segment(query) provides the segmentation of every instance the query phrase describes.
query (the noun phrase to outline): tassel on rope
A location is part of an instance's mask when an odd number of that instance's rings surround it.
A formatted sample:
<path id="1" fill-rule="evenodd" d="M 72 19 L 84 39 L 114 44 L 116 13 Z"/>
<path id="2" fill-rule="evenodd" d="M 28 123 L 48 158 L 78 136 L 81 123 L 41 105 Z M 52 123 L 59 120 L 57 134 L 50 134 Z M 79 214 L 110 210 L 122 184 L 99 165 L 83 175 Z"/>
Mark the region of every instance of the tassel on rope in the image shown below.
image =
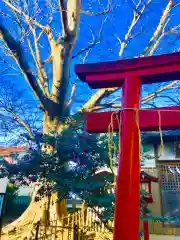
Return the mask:
<path id="1" fill-rule="evenodd" d="M 112 113 L 111 117 L 111 121 L 108 127 L 109 138 L 108 141 L 108 147 L 109 151 L 108 152 L 110 163 L 110 168 L 114 176 L 114 185 L 116 181 L 116 178 L 113 167 L 113 155 L 115 155 L 115 153 L 116 149 L 115 144 L 113 140 L 114 130 L 113 121 L 113 117 L 115 113 L 116 112 Z M 114 150 L 113 154 L 112 151 L 112 150 Z M 112 128 L 112 132 L 111 130 Z"/>
<path id="2" fill-rule="evenodd" d="M 116 175 L 114 171 L 115 169 L 115 164 L 118 160 L 117 159 L 118 149 L 120 152 L 120 136 L 119 137 L 119 144 L 118 148 L 113 140 L 114 132 L 114 127 L 113 123 L 114 119 L 114 114 L 116 117 L 116 119 L 118 123 L 119 129 L 119 136 L 120 134 L 121 126 L 121 111 L 120 114 L 120 119 L 119 121 L 118 114 L 119 116 L 119 111 L 117 112 L 113 112 L 111 116 L 111 121 L 108 127 L 108 152 L 110 163 L 110 167 L 112 172 L 114 176 L 114 186 L 116 189 Z M 113 158 L 114 160 L 114 165 L 113 162 Z"/>
<path id="3" fill-rule="evenodd" d="M 120 112 L 120 118 L 118 118 L 118 112 L 113 112 L 111 115 L 111 121 L 108 127 L 108 134 L 109 132 L 108 141 L 108 152 L 110 164 L 111 171 L 112 171 L 116 179 L 116 174 L 114 173 L 114 169 L 113 162 L 115 163 L 117 156 L 118 149 L 114 141 L 113 142 L 114 130 L 114 124 L 113 126 L 114 117 L 115 115 L 119 126 L 119 133 L 120 135 L 121 125 L 121 113 L 123 110 L 123 108 Z M 129 110 L 133 110 L 136 111 L 136 122 L 139 134 L 139 149 L 140 155 L 142 158 L 142 154 L 141 147 L 142 146 L 141 133 L 139 123 L 139 109 L 133 108 L 129 108 Z M 161 110 L 158 111 L 159 121 L 159 125 L 160 143 L 160 156 L 164 155 L 164 149 L 163 136 L 161 126 Z M 119 152 L 120 150 L 120 140 L 119 142 Z M 115 183 L 117 181 L 115 180 L 114 180 Z M 114 158 L 114 162 L 113 160 Z"/>
<path id="4" fill-rule="evenodd" d="M 140 160 L 142 156 L 141 151 L 141 142 L 142 144 L 141 137 L 141 132 L 139 124 L 139 109 L 137 109 L 135 110 L 136 114 L 136 124 L 138 129 L 139 141 L 139 148 Z"/>
<path id="5" fill-rule="evenodd" d="M 164 154 L 164 149 L 163 136 L 161 126 L 161 111 L 158 111 L 159 123 L 159 127 L 160 141 L 160 156 L 163 156 Z"/>

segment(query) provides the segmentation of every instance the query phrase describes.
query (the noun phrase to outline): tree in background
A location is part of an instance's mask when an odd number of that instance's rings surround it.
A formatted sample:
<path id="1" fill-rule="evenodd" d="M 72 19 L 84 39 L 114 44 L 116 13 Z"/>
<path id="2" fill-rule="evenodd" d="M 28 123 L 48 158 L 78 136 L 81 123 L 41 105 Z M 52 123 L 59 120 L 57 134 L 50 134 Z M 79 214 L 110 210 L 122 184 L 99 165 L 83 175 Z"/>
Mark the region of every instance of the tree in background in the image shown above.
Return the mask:
<path id="1" fill-rule="evenodd" d="M 149 0 L 131 1 L 124 1 L 120 2 L 115 0 L 101 1 L 62 0 L 38 1 L 12 1 L 2 0 L 2 4 L 0 20 L 1 53 L 1 82 L 8 83 L 12 75 L 16 82 L 16 88 L 20 90 L 20 86 L 27 82 L 34 96 L 30 95 L 32 101 L 36 98 L 42 112 L 38 112 L 27 119 L 23 113 L 21 103 L 18 109 L 14 107 L 14 101 L 1 101 L 0 105 L 3 116 L 12 118 L 23 130 L 29 140 L 37 145 L 39 144 L 39 135 L 61 135 L 67 129 L 76 128 L 84 119 L 84 112 L 99 111 L 108 108 L 116 108 L 120 106 L 121 92 L 119 88 L 103 89 L 95 92 L 91 92 L 78 82 L 73 73 L 73 64 L 88 61 L 114 60 L 131 57 L 146 56 L 156 54 L 173 52 L 178 50 L 179 25 L 177 21 L 179 5 L 172 0 L 165 2 Z M 160 104 L 162 99 L 166 99 L 168 104 L 180 104 L 177 96 L 180 82 L 177 80 L 167 84 L 154 85 L 150 87 L 145 86 L 143 90 L 142 103 L 147 106 L 152 106 Z M 42 124 L 32 124 L 37 115 Z M 53 156 L 48 164 L 54 166 Z M 6 123 L 5 129 L 12 130 Z M 27 96 L 22 100 L 27 104 Z M 32 130 L 38 126 L 39 130 Z M 169 93 L 173 93 L 173 99 Z"/>

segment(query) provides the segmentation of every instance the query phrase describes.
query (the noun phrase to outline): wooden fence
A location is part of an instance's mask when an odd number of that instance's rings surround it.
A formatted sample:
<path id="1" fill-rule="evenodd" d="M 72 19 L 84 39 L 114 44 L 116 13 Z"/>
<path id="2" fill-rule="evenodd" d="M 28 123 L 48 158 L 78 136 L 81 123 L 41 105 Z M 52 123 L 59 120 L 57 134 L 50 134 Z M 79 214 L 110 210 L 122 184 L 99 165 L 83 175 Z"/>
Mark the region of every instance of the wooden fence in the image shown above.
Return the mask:
<path id="1" fill-rule="evenodd" d="M 40 222 L 36 223 L 31 233 L 31 235 L 30 239 L 33 240 L 57 240 L 55 239 L 62 240 L 79 240 L 94 239 L 94 237 L 92 239 L 91 237 L 99 233 L 104 234 L 111 234 L 112 224 L 108 222 L 108 228 L 107 225 L 101 222 L 97 215 L 92 209 L 88 208 L 84 211 L 80 210 L 72 214 L 70 214 L 66 217 L 62 217 L 61 219 L 52 221 L 47 225 L 42 224 L 42 222 Z"/>
<path id="2" fill-rule="evenodd" d="M 90 240 L 95 239 L 95 234 L 109 234 L 106 239 L 112 239 L 112 235 L 113 223 L 109 223 L 107 228 L 107 223 L 103 223 L 98 217 L 97 212 L 101 210 L 101 209 L 94 210 L 90 208 L 83 209 L 85 210 L 80 209 L 80 210 L 74 213 L 69 214 L 65 217 L 58 219 L 56 215 L 53 221 L 52 219 L 49 224 L 45 225 L 41 222 L 36 223 L 33 228 L 29 240 L 57 240 L 55 239 L 62 240 Z M 171 227 L 165 227 L 163 223 L 153 221 L 149 223 L 149 228 L 150 234 L 174 235 L 180 235 L 179 229 L 169 228 Z M 158 169 L 152 168 L 146 168 L 141 170 L 143 170 L 152 175 L 158 177 L 159 173 Z M 155 199 L 157 203 L 160 199 L 160 194 L 158 194 L 159 197 Z M 102 237 L 98 239 L 103 239 Z"/>

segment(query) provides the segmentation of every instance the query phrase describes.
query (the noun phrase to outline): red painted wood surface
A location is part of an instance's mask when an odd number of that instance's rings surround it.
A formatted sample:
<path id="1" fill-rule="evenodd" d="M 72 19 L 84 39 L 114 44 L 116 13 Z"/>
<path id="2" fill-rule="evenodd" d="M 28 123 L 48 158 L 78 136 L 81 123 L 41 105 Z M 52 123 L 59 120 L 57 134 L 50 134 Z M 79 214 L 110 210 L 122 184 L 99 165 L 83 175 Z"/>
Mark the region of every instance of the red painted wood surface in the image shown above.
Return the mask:
<path id="1" fill-rule="evenodd" d="M 153 199 L 152 196 L 144 196 L 145 201 L 149 204 L 152 204 L 153 203 Z"/>
<path id="2" fill-rule="evenodd" d="M 165 108 L 149 109 L 143 110 L 139 110 L 139 122 L 140 130 L 143 131 L 159 131 L 159 123 L 161 125 L 162 130 L 170 130 L 180 129 L 180 107 L 167 107 Z M 90 113 L 87 115 L 87 119 L 86 130 L 91 133 L 97 133 L 108 132 L 108 127 L 111 121 L 112 112 L 101 112 L 99 113 Z M 116 115 L 114 115 L 113 120 L 114 131 L 119 131 L 119 126 L 118 121 L 116 117 Z M 160 117 L 159 119 L 159 115 L 158 111 L 160 111 Z M 119 119 L 120 117 L 120 110 L 119 112 Z M 161 120 L 161 124 L 160 123 L 160 119 Z M 129 111 L 131 110 L 126 110 Z"/>
<path id="3" fill-rule="evenodd" d="M 159 181 L 157 177 L 152 176 L 143 171 L 141 171 L 140 178 L 141 183 L 147 183 L 156 182 L 157 183 Z"/>
<path id="4" fill-rule="evenodd" d="M 140 69 L 136 69 L 109 73 L 95 74 L 87 75 L 86 77 L 86 81 L 90 87 L 94 89 L 101 88 L 122 87 L 125 78 L 128 77 L 135 77 L 137 76 L 141 78 L 142 84 L 146 84 L 159 82 L 163 82 L 177 79 L 180 75 L 180 63 L 176 63 L 174 64 L 168 64 L 163 66 L 163 68 L 160 66 L 154 66 Z"/>
<path id="5" fill-rule="evenodd" d="M 149 221 L 145 221 L 143 222 L 144 234 L 144 240 L 149 240 L 149 226 L 147 225 L 149 225 L 148 222 Z"/>
<path id="6" fill-rule="evenodd" d="M 161 65 L 162 66 L 165 64 L 179 63 L 180 61 L 180 54 L 179 52 L 177 53 L 167 54 L 163 55 L 147 57 L 142 57 L 131 59 L 115 61 L 107 62 L 96 63 L 82 64 L 76 64 L 75 69 L 75 70 L 77 74 L 81 74 L 82 81 L 85 81 L 84 76 L 91 73 L 105 73 L 112 72 L 120 70 L 128 70 L 153 66 Z"/>
<path id="7" fill-rule="evenodd" d="M 116 194 L 114 224 L 114 240 L 122 239 L 123 240 L 139 240 L 140 209 L 140 141 L 139 130 L 137 126 L 136 120 L 137 116 L 136 112 L 132 110 L 125 110 L 122 114 L 122 124 L 123 128 L 121 130 L 121 143 L 120 162 L 120 166 L 118 170 L 116 189 Z M 140 108 L 140 98 L 141 82 L 139 78 L 132 79 L 126 79 L 126 83 L 123 89 L 123 108 Z M 136 91 L 133 90 L 136 89 Z"/>
<path id="8" fill-rule="evenodd" d="M 130 77 L 134 77 L 138 76 L 141 77 L 142 84 L 146 84 L 154 82 L 163 82 L 171 80 L 178 79 L 180 74 L 180 53 L 173 53 L 175 54 L 170 54 L 158 56 L 146 57 L 138 58 L 134 59 L 124 60 L 113 62 L 100 63 L 94 64 L 76 65 L 75 70 L 80 79 L 88 83 L 91 88 L 119 87 L 122 87 L 125 78 Z"/>
<path id="9" fill-rule="evenodd" d="M 115 211 L 114 240 L 139 240 L 139 228 L 140 186 L 140 168 L 139 137 L 139 130 L 137 126 L 137 112 L 132 109 L 126 109 L 129 108 L 139 109 L 140 100 L 140 92 L 141 84 L 146 84 L 156 82 L 168 81 L 180 78 L 180 53 L 175 53 L 166 55 L 149 57 L 105 63 L 80 65 L 77 65 L 75 70 L 80 79 L 88 83 L 91 88 L 119 87 L 123 87 L 123 106 L 121 132 L 121 153 L 118 171 L 116 196 Z M 140 130 L 145 131 L 152 131 L 159 130 L 160 121 L 158 111 L 163 109 L 156 109 L 152 110 L 139 110 L 139 120 Z M 90 132 L 107 132 L 112 113 L 98 113 L 88 115 L 87 122 L 87 130 Z M 180 129 L 180 112 L 172 112 L 164 111 L 160 113 L 161 119 L 161 130 Z M 117 120 L 114 120 L 114 125 L 116 132 L 119 128 L 118 127 Z M 145 230 L 147 237 L 148 235 L 148 228 L 146 223 Z"/>

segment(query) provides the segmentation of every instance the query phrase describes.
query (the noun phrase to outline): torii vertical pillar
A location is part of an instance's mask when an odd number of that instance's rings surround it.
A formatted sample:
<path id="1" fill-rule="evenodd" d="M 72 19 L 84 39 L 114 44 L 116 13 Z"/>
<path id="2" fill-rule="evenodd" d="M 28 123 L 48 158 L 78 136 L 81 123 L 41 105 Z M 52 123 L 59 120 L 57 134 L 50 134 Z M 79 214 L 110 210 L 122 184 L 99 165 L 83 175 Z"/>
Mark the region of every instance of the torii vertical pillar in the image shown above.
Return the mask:
<path id="1" fill-rule="evenodd" d="M 115 221 L 114 232 L 114 236 L 119 236 L 123 239 L 138 239 L 139 233 L 136 229 L 139 229 L 139 220 L 140 190 L 140 148 L 139 129 L 137 123 L 138 112 L 134 110 L 124 110 L 122 113 L 121 145 L 120 165 L 118 169 L 116 195 Z M 123 91 L 123 108 L 135 109 L 139 109 L 140 105 L 140 98 L 141 80 L 137 77 L 133 78 L 127 78 L 124 84 Z"/>
<path id="2" fill-rule="evenodd" d="M 123 87 L 122 114 L 121 137 L 121 149 L 120 160 L 118 169 L 115 210 L 114 231 L 114 240 L 139 240 L 140 205 L 140 144 L 138 122 L 138 116 L 140 119 L 140 129 L 148 131 L 157 130 L 159 125 L 157 109 L 153 112 L 145 111 L 139 114 L 141 85 L 154 82 L 168 81 L 178 78 L 180 75 L 180 53 L 173 54 L 143 58 L 106 63 L 81 65 L 76 65 L 76 72 L 81 79 L 89 84 L 93 88 L 119 87 Z M 107 132 L 112 113 L 100 113 L 101 118 L 97 118 L 98 114 L 93 114 L 88 116 L 87 129 L 90 132 Z M 170 116 L 168 112 L 165 111 L 166 116 L 162 117 L 162 129 L 170 129 L 180 126 L 180 120 L 172 120 L 172 111 Z M 117 122 L 114 122 L 116 130 L 118 131 Z M 180 113 L 176 111 L 176 116 L 180 117 Z"/>

